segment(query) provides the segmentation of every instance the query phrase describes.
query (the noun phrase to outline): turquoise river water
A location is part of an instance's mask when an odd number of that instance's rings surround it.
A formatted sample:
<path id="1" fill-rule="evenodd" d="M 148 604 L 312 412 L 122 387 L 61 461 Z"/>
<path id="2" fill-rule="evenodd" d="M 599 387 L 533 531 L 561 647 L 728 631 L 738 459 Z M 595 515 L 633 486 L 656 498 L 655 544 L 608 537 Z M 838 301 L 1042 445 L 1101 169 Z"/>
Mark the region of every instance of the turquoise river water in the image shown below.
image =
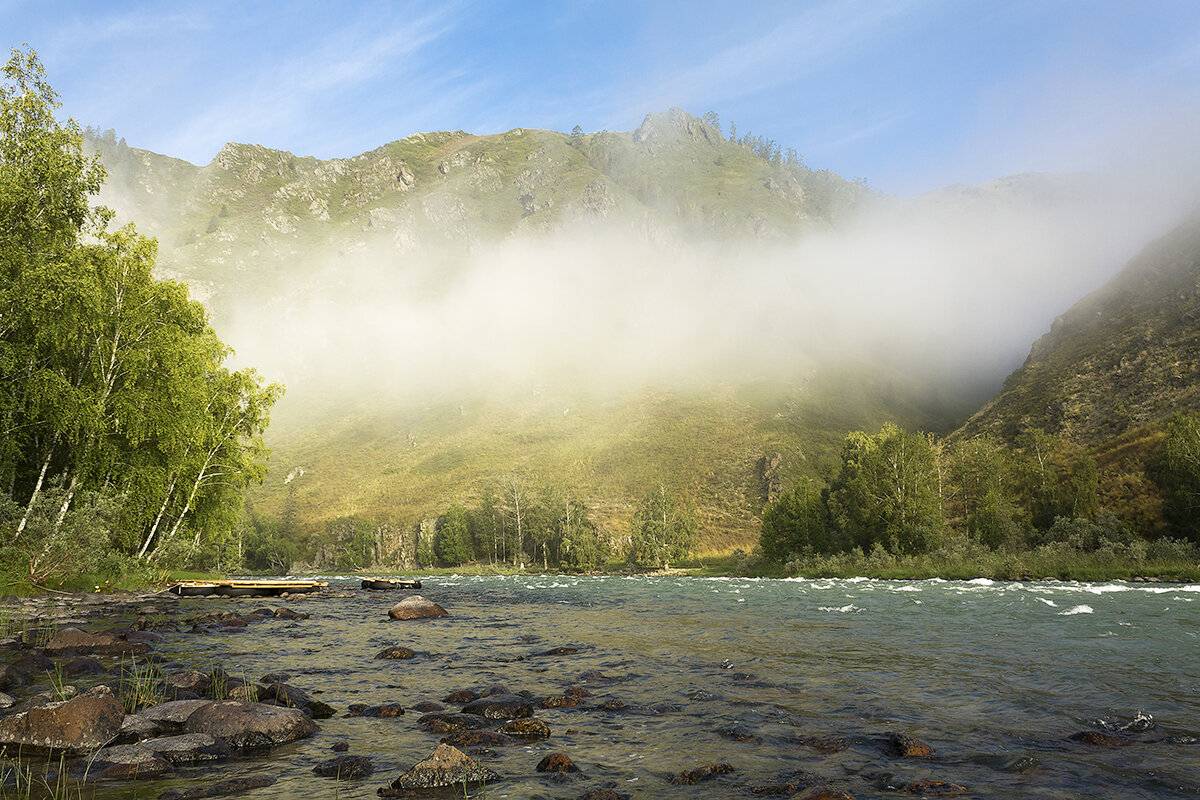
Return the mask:
<path id="1" fill-rule="evenodd" d="M 440 736 L 419 731 L 416 711 L 389 720 L 344 716 L 349 704 L 437 702 L 454 690 L 498 685 L 539 698 L 577 685 L 593 693 L 577 707 L 538 710 L 553 732 L 548 740 L 496 749 L 482 760 L 503 778 L 468 794 L 490 798 L 573 798 L 601 786 L 632 798 L 747 798 L 768 785 L 793 784 L 786 798 L 822 785 L 861 798 L 936 796 L 931 780 L 963 786 L 967 797 L 1042 798 L 1195 798 L 1200 790 L 1200 585 L 952 582 L 931 581 L 703 579 L 674 577 L 431 577 L 419 593 L 447 608 L 450 619 L 395 622 L 386 613 L 402 594 L 351 589 L 286 604 L 313 616 L 311 620 L 257 622 L 240 633 L 172 633 L 155 649 L 175 665 L 206 669 L 214 663 L 253 677 L 277 670 L 339 711 L 310 739 L 227 764 L 218 772 L 99 791 L 97 796 L 148 797 L 225 777 L 269 774 L 277 783 L 245 794 L 251 798 L 367 798 L 433 750 Z M 337 740 L 349 743 L 349 754 L 371 756 L 377 773 L 363 780 L 338 782 L 312 774 Z M 265 605 L 264 600 L 183 599 L 183 616 L 232 607 L 241 613 Z M 565 752 L 583 772 L 561 783 L 534 769 L 549 752 Z M 933 759 L 899 758 L 887 744 L 893 731 L 916 737 L 936 750 Z M 721 761 L 734 771 L 696 785 L 672 785 L 673 774 Z M 1115 731 L 1128 742 L 1119 748 L 1088 745 L 1068 738 L 1081 731 Z M 375 653 L 396 642 L 418 652 L 412 660 L 374 660 Z M 844 748 L 830 753 L 812 746 L 814 739 L 840 738 Z M 354 586 L 354 577 L 329 576 L 331 586 Z M 578 650 L 567 655 L 536 655 L 561 646 Z M 601 707 L 612 699 L 624 704 L 619 710 Z"/>

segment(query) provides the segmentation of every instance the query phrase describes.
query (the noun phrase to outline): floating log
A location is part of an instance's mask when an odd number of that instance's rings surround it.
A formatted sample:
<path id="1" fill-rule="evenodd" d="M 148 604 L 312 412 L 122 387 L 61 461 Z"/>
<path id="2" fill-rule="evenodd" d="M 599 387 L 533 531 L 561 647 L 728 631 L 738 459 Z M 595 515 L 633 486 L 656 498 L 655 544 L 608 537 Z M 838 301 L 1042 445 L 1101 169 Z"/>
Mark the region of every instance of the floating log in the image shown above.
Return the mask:
<path id="1" fill-rule="evenodd" d="M 398 589 L 419 589 L 423 587 L 419 580 L 403 579 L 373 578 L 364 578 L 361 582 L 362 588 L 367 589 L 381 590 Z"/>
<path id="2" fill-rule="evenodd" d="M 215 595 L 236 597 L 245 596 L 275 596 L 287 593 L 305 593 L 315 591 L 327 586 L 328 582 L 318 581 L 261 580 L 218 580 L 216 581 L 179 581 L 171 584 L 167 589 L 178 596 L 200 596 Z"/>

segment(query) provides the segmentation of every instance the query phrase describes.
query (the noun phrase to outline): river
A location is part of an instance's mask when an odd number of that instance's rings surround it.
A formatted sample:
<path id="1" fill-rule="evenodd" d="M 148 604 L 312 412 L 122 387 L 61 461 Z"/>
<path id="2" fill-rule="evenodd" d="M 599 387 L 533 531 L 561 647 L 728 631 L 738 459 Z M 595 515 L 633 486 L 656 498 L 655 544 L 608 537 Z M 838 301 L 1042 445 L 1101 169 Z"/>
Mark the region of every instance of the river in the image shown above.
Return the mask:
<path id="1" fill-rule="evenodd" d="M 205 670 L 215 664 L 251 677 L 278 671 L 340 712 L 310 739 L 225 765 L 221 776 L 271 775 L 279 781 L 246 797 L 375 798 L 376 790 L 431 753 L 440 737 L 417 729 L 418 712 L 386 720 L 343 715 L 350 703 L 439 701 L 454 690 L 496 685 L 542 698 L 576 685 L 593 693 L 577 707 L 538 710 L 553 732 L 549 740 L 498 749 L 481 759 L 503 778 L 469 794 L 491 798 L 573 798 L 602 785 L 633 798 L 752 798 L 751 790 L 772 784 L 823 785 L 862 798 L 915 796 L 897 790 L 923 780 L 960 784 L 971 797 L 1072 798 L 1195 798 L 1200 792 L 1200 585 L 1046 582 L 708 579 L 677 577 L 447 576 L 428 579 L 420 594 L 446 607 L 450 619 L 396 622 L 386 614 L 402 594 L 354 589 L 287 604 L 313 616 L 301 621 L 267 620 L 236 634 L 172 633 L 155 649 L 176 664 Z M 375 763 L 375 776 L 350 782 L 314 777 L 312 766 L 333 756 L 331 745 L 341 739 Z M 533 768 L 549 752 L 566 752 L 583 774 L 560 783 Z M 229 607 L 242 612 L 265 605 L 263 599 L 181 599 L 183 615 Z M 908 733 L 936 750 L 933 759 L 899 758 L 887 746 L 892 732 Z M 673 786 L 671 775 L 721 761 L 735 771 L 695 785 Z M 1100 747 L 1069 740 L 1075 732 L 1124 729 L 1128 746 Z M 137 789 L 141 798 L 208 780 L 193 778 L 153 782 Z M 418 652 L 412 660 L 374 660 L 375 653 L 396 642 Z M 822 753 L 812 740 L 837 737 L 845 749 Z M 353 577 L 328 576 L 331 585 L 353 585 Z M 560 646 L 578 651 L 562 655 L 537 655 Z M 130 796 L 114 787 L 96 796 Z M 612 699 L 625 708 L 601 708 Z"/>

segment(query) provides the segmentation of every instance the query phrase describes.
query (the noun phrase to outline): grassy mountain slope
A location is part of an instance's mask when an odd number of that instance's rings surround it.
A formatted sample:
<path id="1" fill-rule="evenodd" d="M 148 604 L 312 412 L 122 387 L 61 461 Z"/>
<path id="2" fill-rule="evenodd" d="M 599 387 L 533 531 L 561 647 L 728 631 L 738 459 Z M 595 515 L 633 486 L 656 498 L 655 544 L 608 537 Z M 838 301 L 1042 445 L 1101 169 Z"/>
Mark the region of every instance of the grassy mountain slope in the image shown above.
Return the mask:
<path id="1" fill-rule="evenodd" d="M 963 425 L 962 434 L 988 431 L 1010 440 L 1022 428 L 1037 427 L 1091 446 L 1120 437 L 1139 427 L 1160 422 L 1178 410 L 1200 408 L 1200 216 L 1196 216 L 1144 250 L 1117 277 L 1057 318 L 1049 332 L 1035 343 L 1024 365 L 1007 379 L 1001 392 Z"/>

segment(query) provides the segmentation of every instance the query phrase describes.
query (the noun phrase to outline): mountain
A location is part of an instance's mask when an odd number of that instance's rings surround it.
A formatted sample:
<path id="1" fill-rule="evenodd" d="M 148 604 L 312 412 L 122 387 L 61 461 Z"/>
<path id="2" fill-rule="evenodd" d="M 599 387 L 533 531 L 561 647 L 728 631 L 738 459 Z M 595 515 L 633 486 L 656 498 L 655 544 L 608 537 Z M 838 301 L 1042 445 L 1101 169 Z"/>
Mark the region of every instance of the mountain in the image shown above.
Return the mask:
<path id="1" fill-rule="evenodd" d="M 1177 411 L 1200 408 L 1200 214 L 1147 247 L 1113 279 L 1056 318 L 1050 330 L 1034 344 L 1024 364 L 1008 378 L 999 394 L 966 422 L 960 432 L 966 436 L 986 431 L 1011 440 L 1021 428 L 1038 427 L 1082 444 L 1095 445 L 1112 440 L 1147 424 L 1160 423 Z"/>
<path id="2" fill-rule="evenodd" d="M 160 242 L 159 276 L 182 280 L 209 309 L 216 329 L 245 363 L 288 385 L 268 433 L 273 469 L 253 503 L 319 538 L 329 522 L 353 515 L 407 529 L 459 502 L 473 503 L 489 485 L 515 471 L 535 486 L 556 486 L 585 501 L 611 539 L 624 536 L 638 498 L 660 483 L 676 488 L 696 505 L 705 550 L 752 546 L 765 500 L 802 477 L 827 477 L 847 431 L 895 422 L 907 428 L 947 433 L 989 396 L 1051 314 L 1085 293 L 1146 228 L 1124 224 L 1139 199 L 1088 176 L 1015 176 L 980 187 L 951 187 L 910 201 L 887 197 L 826 171 L 814 171 L 761 136 L 732 142 L 703 120 L 676 110 L 648 115 L 636 131 L 592 133 L 521 130 L 486 136 L 449 132 L 415 134 L 353 158 L 322 160 L 253 145 L 229 144 L 205 167 L 130 147 L 110 132 L 90 139 L 111 174 L 100 199 Z"/>

